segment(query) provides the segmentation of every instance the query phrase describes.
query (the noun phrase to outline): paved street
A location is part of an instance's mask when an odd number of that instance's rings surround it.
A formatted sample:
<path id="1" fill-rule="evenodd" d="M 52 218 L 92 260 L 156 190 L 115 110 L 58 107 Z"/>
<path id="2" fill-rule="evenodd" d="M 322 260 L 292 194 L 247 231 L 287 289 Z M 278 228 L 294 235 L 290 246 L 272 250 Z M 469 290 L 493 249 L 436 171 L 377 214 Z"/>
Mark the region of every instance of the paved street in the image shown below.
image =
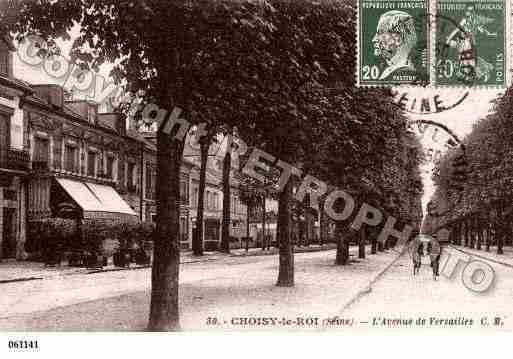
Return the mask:
<path id="1" fill-rule="evenodd" d="M 481 319 L 487 316 L 487 329 L 513 329 L 513 308 L 510 301 L 513 296 L 513 268 L 490 262 L 496 274 L 496 283 L 488 293 L 477 294 L 467 289 L 461 282 L 461 266 L 451 280 L 441 275 L 438 281 L 433 281 L 428 257 L 424 257 L 420 275 L 412 277 L 409 255 L 404 255 L 396 261 L 397 253 L 393 251 L 369 256 L 364 260 L 355 260 L 356 248 L 352 248 L 352 265 L 345 267 L 333 266 L 335 251 L 296 254 L 296 286 L 292 288 L 279 288 L 275 286 L 278 256 L 225 257 L 214 260 L 182 265 L 180 302 L 182 329 L 250 329 L 254 330 L 285 329 L 326 329 L 324 320 L 337 316 L 343 319 L 327 327 L 342 329 L 396 328 L 409 329 L 423 327 L 399 322 L 383 324 L 382 319 L 402 320 L 426 318 L 426 327 L 461 328 L 481 328 Z M 146 326 L 149 304 L 150 270 L 135 270 L 59 277 L 36 281 L 2 284 L 0 330 L 141 330 Z M 318 318 L 317 325 L 298 324 L 297 318 Z M 373 284 L 369 292 L 369 283 L 390 264 L 393 264 Z M 285 325 L 282 318 L 295 318 L 295 324 Z M 497 316 L 504 322 L 498 326 L 492 325 Z M 454 319 L 452 324 L 441 324 L 443 319 Z M 266 318 L 280 318 L 277 324 Z M 217 323 L 208 323 L 208 318 L 213 318 Z M 468 325 L 460 325 L 466 319 Z M 470 318 L 474 323 L 468 326 Z"/>
<path id="2" fill-rule="evenodd" d="M 413 278 L 409 256 L 405 255 L 391 267 L 383 277 L 373 286 L 372 291 L 344 312 L 343 317 L 355 317 L 360 321 L 368 321 L 370 324 L 360 324 L 357 328 L 389 328 L 393 326 L 372 326 L 373 318 L 382 318 L 397 319 L 425 317 L 428 325 L 431 317 L 442 318 L 472 318 L 474 323 L 472 328 L 481 329 L 481 318 L 488 316 L 488 323 L 492 323 L 495 317 L 501 317 L 504 322 L 503 326 L 495 327 L 490 324 L 489 328 L 513 329 L 513 268 L 489 262 L 496 274 L 496 284 L 490 291 L 482 294 L 477 294 L 467 289 L 461 281 L 461 267 L 456 271 L 454 278 L 450 279 L 440 276 L 438 281 L 433 281 L 431 269 L 427 257 L 423 257 L 423 263 L 419 276 Z M 398 325 L 393 327 L 407 329 L 411 327 Z M 450 325 L 444 325 L 443 329 L 451 329 Z M 453 324 L 452 328 L 465 328 Z M 438 327 L 435 323 L 430 327 Z"/>
<path id="3" fill-rule="evenodd" d="M 236 322 L 232 323 L 233 318 L 246 317 L 323 317 L 335 315 L 361 290 L 367 286 L 370 280 L 386 267 L 398 256 L 394 251 L 369 256 L 364 260 L 353 260 L 349 267 L 334 266 L 335 250 L 295 254 L 296 284 L 294 288 L 279 288 L 274 285 L 277 277 L 278 256 L 227 257 L 214 261 L 185 264 L 181 268 L 181 327 L 188 329 L 208 329 L 207 317 L 219 318 L 218 325 L 230 329 L 242 329 L 246 327 Z M 84 275 L 76 275 L 44 280 L 4 284 L 0 286 L 3 294 L 0 300 L 0 330 L 143 330 L 147 322 L 149 305 L 150 270 L 112 272 Z M 269 329 L 265 326 L 249 326 L 252 329 Z M 352 259 L 357 252 L 357 248 L 351 248 Z"/>

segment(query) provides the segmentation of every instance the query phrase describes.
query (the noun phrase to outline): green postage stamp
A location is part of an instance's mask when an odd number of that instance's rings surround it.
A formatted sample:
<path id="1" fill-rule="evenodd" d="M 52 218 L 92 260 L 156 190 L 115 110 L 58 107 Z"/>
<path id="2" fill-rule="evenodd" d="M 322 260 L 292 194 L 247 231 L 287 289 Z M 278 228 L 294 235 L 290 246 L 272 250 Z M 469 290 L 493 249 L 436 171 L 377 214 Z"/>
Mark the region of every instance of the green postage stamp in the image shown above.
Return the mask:
<path id="1" fill-rule="evenodd" d="M 507 63 L 508 52 L 507 37 L 507 21 L 509 17 L 507 4 L 510 0 L 438 0 L 436 6 L 436 85 L 458 86 L 503 87 L 507 85 L 508 68 Z"/>
<path id="2" fill-rule="evenodd" d="M 428 0 L 358 0 L 358 54 L 357 81 L 359 86 L 365 86 L 428 84 L 430 79 L 429 53 L 428 8 Z"/>

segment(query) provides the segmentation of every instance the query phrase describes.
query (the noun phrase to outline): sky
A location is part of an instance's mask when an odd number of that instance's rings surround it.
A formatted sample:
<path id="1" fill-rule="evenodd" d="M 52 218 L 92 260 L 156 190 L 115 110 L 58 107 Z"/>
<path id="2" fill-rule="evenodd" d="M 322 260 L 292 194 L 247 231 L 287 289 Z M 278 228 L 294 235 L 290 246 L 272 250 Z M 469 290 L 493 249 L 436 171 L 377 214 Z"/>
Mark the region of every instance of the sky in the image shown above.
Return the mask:
<path id="1" fill-rule="evenodd" d="M 396 89 L 402 93 L 407 92 L 408 98 L 432 98 L 436 95 L 446 104 L 454 102 L 466 92 L 470 92 L 468 96 L 461 104 L 452 109 L 438 113 L 421 115 L 417 114 L 409 114 L 410 119 L 414 120 L 421 119 L 434 121 L 448 127 L 461 139 L 471 132 L 472 125 L 489 113 L 491 106 L 490 101 L 496 98 L 500 91 L 491 89 L 468 88 L 464 89 L 453 88 L 449 89 L 418 88 L 404 88 Z M 63 85 L 64 80 L 50 77 L 41 66 L 33 67 L 26 64 L 15 53 L 14 60 L 15 76 L 33 84 L 58 84 Z M 431 177 L 433 162 L 429 162 L 421 169 L 424 186 L 424 194 L 422 200 L 424 210 L 435 189 Z M 421 142 L 425 148 L 442 149 L 439 142 L 431 140 L 431 136 L 423 136 Z M 69 41 L 56 40 L 64 56 L 68 57 L 73 42 Z M 109 73 L 112 68 L 112 64 L 106 64 L 101 67 L 99 72 L 105 79 L 109 79 Z M 75 26 L 70 33 L 72 39 L 79 35 L 79 27 Z"/>

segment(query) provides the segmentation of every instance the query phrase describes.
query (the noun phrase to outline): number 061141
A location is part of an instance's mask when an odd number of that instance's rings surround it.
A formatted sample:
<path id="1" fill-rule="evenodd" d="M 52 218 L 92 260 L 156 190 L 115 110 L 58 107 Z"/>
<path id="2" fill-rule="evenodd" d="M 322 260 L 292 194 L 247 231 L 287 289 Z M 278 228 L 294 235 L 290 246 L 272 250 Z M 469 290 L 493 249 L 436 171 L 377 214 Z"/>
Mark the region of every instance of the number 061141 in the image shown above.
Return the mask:
<path id="1" fill-rule="evenodd" d="M 11 349 L 21 349 L 19 350 L 28 349 L 37 349 L 39 348 L 37 340 L 9 340 L 8 343 L 8 348 Z"/>

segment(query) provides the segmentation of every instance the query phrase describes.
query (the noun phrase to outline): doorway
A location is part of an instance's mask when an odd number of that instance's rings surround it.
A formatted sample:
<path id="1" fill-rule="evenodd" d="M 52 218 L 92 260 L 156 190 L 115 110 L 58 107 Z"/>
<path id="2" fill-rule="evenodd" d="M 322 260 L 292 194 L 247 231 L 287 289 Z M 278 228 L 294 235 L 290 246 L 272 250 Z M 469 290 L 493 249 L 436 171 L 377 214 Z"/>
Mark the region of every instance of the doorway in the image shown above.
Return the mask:
<path id="1" fill-rule="evenodd" d="M 15 221 L 15 208 L 5 208 L 4 206 L 3 211 L 2 250 L 2 258 L 16 258 L 16 248 Z"/>

